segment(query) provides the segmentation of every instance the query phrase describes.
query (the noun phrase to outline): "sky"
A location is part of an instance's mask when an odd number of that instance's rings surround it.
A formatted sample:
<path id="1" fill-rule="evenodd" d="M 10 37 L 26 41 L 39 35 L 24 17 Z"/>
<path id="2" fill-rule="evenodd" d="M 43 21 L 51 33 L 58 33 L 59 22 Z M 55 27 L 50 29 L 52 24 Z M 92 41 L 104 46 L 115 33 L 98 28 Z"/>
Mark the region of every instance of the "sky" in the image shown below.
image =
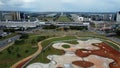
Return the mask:
<path id="1" fill-rule="evenodd" d="M 56 11 L 54 12 L 58 11 L 63 12 L 61 11 L 66 12 L 115 12 L 120 11 L 120 0 L 0 0 L 0 10 L 3 11 L 1 10 L 6 11 L 27 11 L 42 12 L 52 12 Z"/>

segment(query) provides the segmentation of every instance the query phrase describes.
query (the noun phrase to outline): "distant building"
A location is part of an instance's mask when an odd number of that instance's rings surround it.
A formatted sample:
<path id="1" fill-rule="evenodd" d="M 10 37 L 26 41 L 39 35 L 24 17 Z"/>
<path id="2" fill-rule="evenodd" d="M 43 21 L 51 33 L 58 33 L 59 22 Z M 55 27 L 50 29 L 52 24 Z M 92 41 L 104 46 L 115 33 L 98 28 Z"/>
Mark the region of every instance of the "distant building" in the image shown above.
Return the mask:
<path id="1" fill-rule="evenodd" d="M 0 22 L 2 19 L 2 11 L 0 11 Z"/>
<path id="2" fill-rule="evenodd" d="M 4 14 L 4 19 L 7 20 L 13 20 L 13 15 L 11 14 Z"/>
<path id="3" fill-rule="evenodd" d="M 49 14 L 45 16 L 47 17 L 53 17 L 58 14 L 52 13 L 54 14 Z"/>
<path id="4" fill-rule="evenodd" d="M 72 18 L 75 22 L 87 22 L 91 21 L 91 18 L 87 17 L 80 16 L 76 14 L 71 14 Z"/>
<path id="5" fill-rule="evenodd" d="M 116 21 L 119 22 L 120 22 L 120 10 L 117 14 L 117 16 Z"/>
<path id="6" fill-rule="evenodd" d="M 11 20 L 12 21 L 21 20 L 20 12 L 5 12 L 7 13 L 3 13 L 4 20 Z"/>
<path id="7" fill-rule="evenodd" d="M 65 13 L 61 12 L 61 16 L 65 15 L 63 14 Z"/>
<path id="8" fill-rule="evenodd" d="M 82 17 L 78 17 L 78 20 L 81 22 L 87 22 L 92 20 L 89 18 Z"/>
<path id="9" fill-rule="evenodd" d="M 109 14 L 103 14 L 103 21 L 110 21 L 111 18 Z"/>
<path id="10" fill-rule="evenodd" d="M 10 28 L 19 28 L 20 27 L 27 28 L 31 27 L 30 28 L 42 25 L 45 25 L 45 22 L 41 22 L 37 21 L 31 22 L 32 21 L 27 22 L 15 21 L 2 21 L 1 23 L 0 21 L 0 26 L 4 26 Z"/>

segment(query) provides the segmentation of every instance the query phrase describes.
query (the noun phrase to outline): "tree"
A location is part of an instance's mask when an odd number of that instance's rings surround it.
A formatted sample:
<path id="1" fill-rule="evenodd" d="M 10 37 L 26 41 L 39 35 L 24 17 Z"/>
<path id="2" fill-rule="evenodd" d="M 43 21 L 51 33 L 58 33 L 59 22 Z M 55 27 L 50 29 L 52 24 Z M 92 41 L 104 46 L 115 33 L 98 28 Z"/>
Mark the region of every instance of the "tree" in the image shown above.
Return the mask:
<path id="1" fill-rule="evenodd" d="M 115 31 L 118 36 L 120 36 L 120 29 L 116 29 L 116 31 Z"/>
<path id="2" fill-rule="evenodd" d="M 25 50 L 25 53 L 28 53 L 29 51 L 30 50 Z"/>
<path id="3" fill-rule="evenodd" d="M 38 36 L 36 40 L 38 42 L 43 40 L 46 39 L 46 36 Z"/>
<path id="4" fill-rule="evenodd" d="M 34 39 L 32 39 L 31 42 L 32 45 L 36 44 L 36 40 Z"/>
<path id="5" fill-rule="evenodd" d="M 11 48 L 8 48 L 7 51 L 10 55 L 12 52 L 10 49 Z"/>
<path id="6" fill-rule="evenodd" d="M 27 34 L 21 34 L 20 40 L 21 39 L 28 39 L 29 37 L 29 35 Z"/>
<path id="7" fill-rule="evenodd" d="M 4 37 L 0 36 L 0 40 L 1 39 Z"/>
<path id="8" fill-rule="evenodd" d="M 17 58 L 20 58 L 21 56 L 21 54 L 17 53 Z"/>
<path id="9" fill-rule="evenodd" d="M 24 44 L 25 40 L 15 40 L 15 44 L 18 45 Z"/>

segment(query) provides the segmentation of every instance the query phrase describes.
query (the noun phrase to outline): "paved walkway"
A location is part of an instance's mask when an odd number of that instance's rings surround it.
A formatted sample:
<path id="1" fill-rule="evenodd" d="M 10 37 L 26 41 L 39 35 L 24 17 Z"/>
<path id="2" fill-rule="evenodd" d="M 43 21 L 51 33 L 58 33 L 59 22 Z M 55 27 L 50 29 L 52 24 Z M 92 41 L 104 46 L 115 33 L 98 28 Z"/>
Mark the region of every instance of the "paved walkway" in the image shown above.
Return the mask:
<path id="1" fill-rule="evenodd" d="M 20 67 L 18 66 L 22 66 L 20 65 L 27 61 L 31 59 L 33 57 L 40 54 L 42 50 L 41 42 L 39 42 L 38 45 L 38 50 L 33 54 L 27 57 L 22 60 L 19 61 L 10 67 L 11 68 L 22 68 Z"/>

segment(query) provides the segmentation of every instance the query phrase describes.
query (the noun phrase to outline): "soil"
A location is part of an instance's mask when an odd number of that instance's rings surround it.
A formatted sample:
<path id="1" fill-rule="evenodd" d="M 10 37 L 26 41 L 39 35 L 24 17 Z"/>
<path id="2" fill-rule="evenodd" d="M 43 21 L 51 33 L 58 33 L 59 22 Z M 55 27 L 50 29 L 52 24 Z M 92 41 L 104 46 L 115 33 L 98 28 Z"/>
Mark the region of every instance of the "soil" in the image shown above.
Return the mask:
<path id="1" fill-rule="evenodd" d="M 100 48 L 99 50 L 86 50 L 82 49 L 76 50 L 75 54 L 80 57 L 86 57 L 90 55 L 96 55 L 104 57 L 109 58 L 114 60 L 115 61 L 109 64 L 110 68 L 120 68 L 120 52 L 114 49 L 110 46 L 105 43 L 98 43 L 100 44 L 96 46 Z M 75 64 L 81 64 L 82 66 L 82 63 L 81 63 L 77 61 L 76 60 Z"/>
<path id="2" fill-rule="evenodd" d="M 73 64 L 81 67 L 86 67 L 84 68 L 89 67 L 90 67 L 94 65 L 93 63 L 86 61 L 75 61 L 71 63 Z"/>

